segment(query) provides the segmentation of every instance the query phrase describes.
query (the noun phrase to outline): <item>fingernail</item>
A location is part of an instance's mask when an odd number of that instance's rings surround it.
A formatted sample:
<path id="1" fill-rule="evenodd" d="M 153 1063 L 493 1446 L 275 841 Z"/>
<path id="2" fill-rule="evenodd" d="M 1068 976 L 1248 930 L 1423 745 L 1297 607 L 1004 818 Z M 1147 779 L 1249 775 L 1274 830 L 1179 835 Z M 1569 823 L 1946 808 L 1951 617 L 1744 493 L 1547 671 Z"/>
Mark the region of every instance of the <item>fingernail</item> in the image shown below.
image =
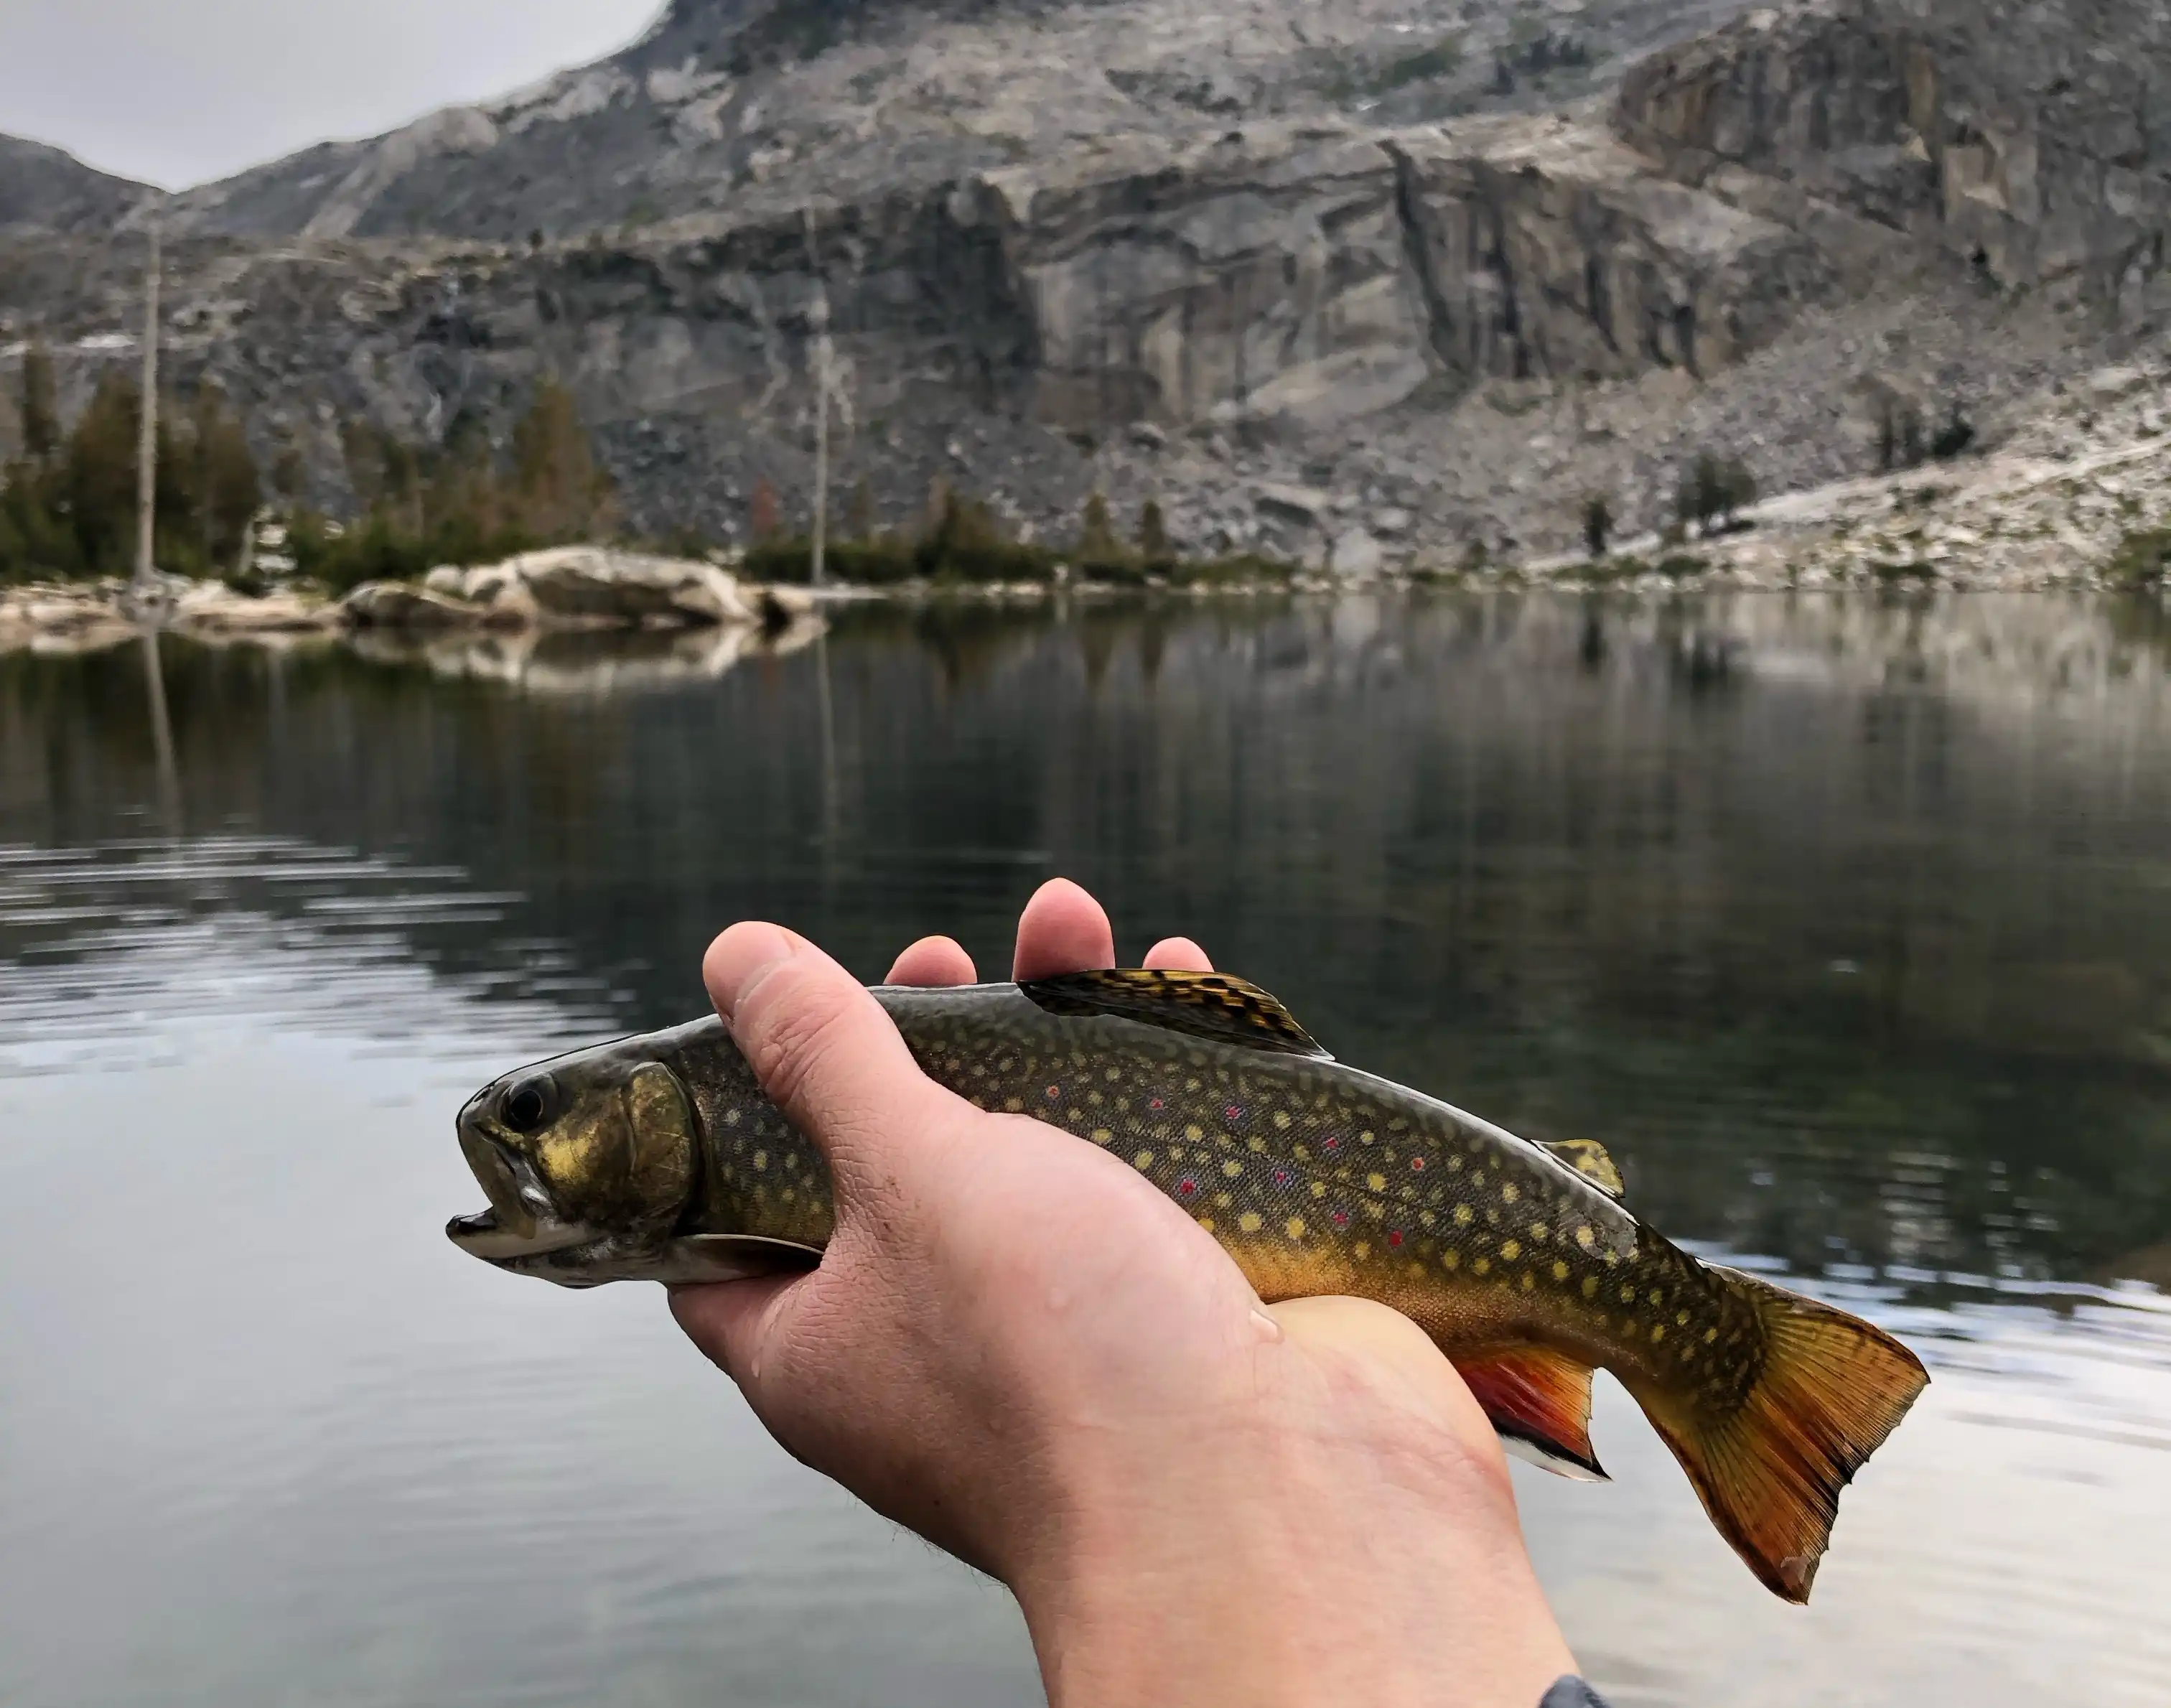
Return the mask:
<path id="1" fill-rule="evenodd" d="M 729 1022 L 750 993 L 767 976 L 796 956 L 800 940 L 780 927 L 763 922 L 747 922 L 734 925 L 715 940 L 704 960 L 704 981 L 721 1016 Z"/>

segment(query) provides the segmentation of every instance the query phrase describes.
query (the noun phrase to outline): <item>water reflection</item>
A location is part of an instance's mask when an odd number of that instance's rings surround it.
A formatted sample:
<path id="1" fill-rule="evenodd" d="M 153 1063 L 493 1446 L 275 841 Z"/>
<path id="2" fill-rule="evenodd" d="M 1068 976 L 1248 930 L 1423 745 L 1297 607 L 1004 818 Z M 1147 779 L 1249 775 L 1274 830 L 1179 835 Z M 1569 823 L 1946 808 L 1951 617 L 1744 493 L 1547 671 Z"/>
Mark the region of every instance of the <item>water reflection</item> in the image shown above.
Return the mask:
<path id="1" fill-rule="evenodd" d="M 0 661 L 0 1284 L 24 1304 L 0 1325 L 0 1529 L 57 1563 L 0 1593 L 1 1701 L 162 1700 L 159 1666 L 239 1702 L 335 1675 L 337 1700 L 685 1700 L 791 1702 L 1021 1700 L 1032 1682 L 1012 1614 L 776 1461 L 630 1291 L 576 1302 L 450 1264 L 437 1228 L 473 1195 L 443 1132 L 461 1094 L 493 1070 L 564 1041 L 697 1013 L 696 956 L 720 921 L 758 912 L 802 924 L 871 977 L 917 932 L 951 929 L 994 967 L 1023 894 L 1059 869 L 1109 897 L 1128 953 L 1181 929 L 1278 992 L 1332 1048 L 1541 1137 L 1600 1136 L 1623 1160 L 1639 1211 L 1705 1248 L 1779 1266 L 1903 1327 L 1938 1370 L 1931 1399 L 1857 1491 L 1811 1615 L 1777 1620 L 1744 1588 L 1656 1444 L 1620 1406 L 1602 1419 L 1614 1491 L 1528 1490 L 1538 1547 L 1573 1630 L 1623 1701 L 1946 1700 L 2147 1700 L 2168 1662 L 2132 1539 L 2171 1521 L 2171 1323 L 2156 1293 L 2171 1260 L 2171 645 L 2149 609 L 2055 599 L 1498 599 L 868 611 L 807 647 L 690 660 L 677 650 L 162 651 L 158 656 L 190 838 L 172 837 L 143 656 Z M 188 1261 L 146 1267 L 189 1326 L 155 1346 L 106 1230 L 153 1227 Z M 93 1663 L 92 1610 L 109 1604 L 136 1641 Z M 599 1565 L 577 1588 L 550 1565 L 569 1546 Z M 2046 1683 L 2036 1656 L 2088 1657 Z"/>

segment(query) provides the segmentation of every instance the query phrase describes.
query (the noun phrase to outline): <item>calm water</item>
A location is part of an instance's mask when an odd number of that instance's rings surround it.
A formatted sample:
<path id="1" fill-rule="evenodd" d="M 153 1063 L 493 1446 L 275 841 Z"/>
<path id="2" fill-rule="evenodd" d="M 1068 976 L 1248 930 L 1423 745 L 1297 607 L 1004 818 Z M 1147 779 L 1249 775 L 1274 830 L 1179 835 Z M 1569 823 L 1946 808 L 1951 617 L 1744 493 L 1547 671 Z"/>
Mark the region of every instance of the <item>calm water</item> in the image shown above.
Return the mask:
<path id="1" fill-rule="evenodd" d="M 1180 929 L 1282 995 L 1332 1049 L 1539 1137 L 1604 1138 L 1645 1215 L 1697 1247 L 1785 1272 L 1894 1325 L 1933 1367 L 1930 1395 L 1850 1494 L 1813 1609 L 1780 1606 L 1732 1560 L 1632 1405 L 1602 1384 L 1597 1433 L 1611 1486 L 1521 1480 L 1534 1548 L 1586 1668 L 1628 1704 L 2157 1704 L 2171 1674 L 2171 629 L 2144 612 L 2041 597 L 1904 605 L 1765 597 L 1650 607 L 1539 598 L 863 618 L 784 656 L 700 645 L 385 656 L 164 650 L 175 766 L 160 775 L 140 652 L 0 661 L 0 1703 L 958 1705 L 1037 1700 L 1023 1628 L 1005 1595 L 876 1520 L 773 1448 L 644 1288 L 574 1295 L 490 1272 L 442 1240 L 443 1219 L 480 1202 L 451 1141 L 452 1112 L 482 1078 L 561 1044 L 698 1013 L 697 956 L 715 928 L 748 913 L 792 921 L 872 977 L 910 936 L 947 929 L 999 967 L 1016 908 L 1043 875 L 1070 873 L 1111 902 L 1126 954 Z"/>

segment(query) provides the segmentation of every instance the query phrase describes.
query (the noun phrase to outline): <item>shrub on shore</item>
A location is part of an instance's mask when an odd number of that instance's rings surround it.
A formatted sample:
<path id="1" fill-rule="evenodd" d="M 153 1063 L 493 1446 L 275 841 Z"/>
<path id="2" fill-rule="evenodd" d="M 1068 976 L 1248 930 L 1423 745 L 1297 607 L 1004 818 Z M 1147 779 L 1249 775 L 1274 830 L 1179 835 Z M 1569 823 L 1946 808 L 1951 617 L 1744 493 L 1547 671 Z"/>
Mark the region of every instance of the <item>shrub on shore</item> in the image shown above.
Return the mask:
<path id="1" fill-rule="evenodd" d="M 2115 586 L 2135 591 L 2156 590 L 2171 581 L 2171 526 L 2128 531 L 2113 554 L 2106 569 L 2106 578 Z"/>

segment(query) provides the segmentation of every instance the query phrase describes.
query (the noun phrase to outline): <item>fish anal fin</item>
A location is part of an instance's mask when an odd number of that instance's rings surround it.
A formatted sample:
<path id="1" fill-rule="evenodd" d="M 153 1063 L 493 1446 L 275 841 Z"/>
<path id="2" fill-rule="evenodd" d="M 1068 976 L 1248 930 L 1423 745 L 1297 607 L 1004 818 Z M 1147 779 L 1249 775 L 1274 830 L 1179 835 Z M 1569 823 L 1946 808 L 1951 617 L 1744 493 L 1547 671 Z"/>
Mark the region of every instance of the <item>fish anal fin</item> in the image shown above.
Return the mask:
<path id="1" fill-rule="evenodd" d="M 1840 1491 L 1897 1426 L 1929 1379 L 1918 1358 L 1895 1339 L 1864 1320 L 1748 1274 L 1714 1266 L 1709 1272 L 1745 1298 L 1761 1321 L 1765 1342 L 1761 1371 L 1732 1409 L 1716 1414 L 1691 1396 L 1631 1384 L 1632 1391 L 1687 1473 L 1713 1523 L 1767 1588 L 1790 1602 L 1806 1603 L 1836 1518 Z"/>
<path id="2" fill-rule="evenodd" d="M 1497 1431 L 1513 1447 L 1544 1468 L 1578 1480 L 1605 1480 L 1607 1475 L 1596 1459 L 1589 1437 L 1593 1371 L 1563 1355 L 1543 1348 L 1525 1347 L 1472 1359 L 1456 1358 L 1456 1367 Z"/>
<path id="3" fill-rule="evenodd" d="M 1068 1016 L 1126 1018 L 1208 1041 L 1323 1060 L 1332 1060 L 1278 999 L 1249 982 L 1223 973 L 1123 969 L 1080 972 L 1021 983 L 1024 995 L 1048 1012 Z"/>
<path id="4" fill-rule="evenodd" d="M 1565 1140 L 1541 1142 L 1540 1146 L 1609 1196 L 1619 1200 L 1626 1190 L 1622 1173 L 1604 1146 L 1595 1140 L 1579 1138 Z"/>

